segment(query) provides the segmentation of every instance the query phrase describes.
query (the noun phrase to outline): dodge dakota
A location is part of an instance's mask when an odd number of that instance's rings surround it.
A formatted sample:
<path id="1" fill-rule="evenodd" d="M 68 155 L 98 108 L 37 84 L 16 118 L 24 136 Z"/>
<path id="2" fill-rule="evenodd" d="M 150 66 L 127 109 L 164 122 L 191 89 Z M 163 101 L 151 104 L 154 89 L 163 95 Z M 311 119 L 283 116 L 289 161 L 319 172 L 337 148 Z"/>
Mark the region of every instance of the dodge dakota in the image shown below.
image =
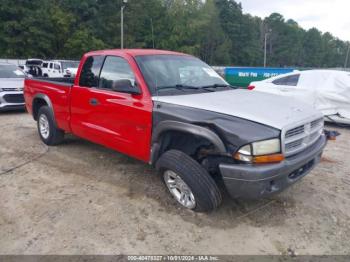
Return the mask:
<path id="1" fill-rule="evenodd" d="M 77 136 L 108 147 L 152 165 L 157 169 L 170 193 L 177 202 L 184 207 L 199 212 L 206 212 L 216 208 L 221 204 L 222 195 L 217 183 L 222 181 L 230 195 L 235 198 L 258 198 L 268 196 L 282 191 L 309 173 L 319 161 L 327 140 L 322 129 L 324 124 L 322 114 L 309 106 L 291 99 L 264 93 L 237 89 L 231 86 L 210 67 L 199 59 L 189 55 L 175 52 L 159 50 L 124 49 L 96 51 L 85 54 L 80 63 L 75 79 L 64 78 L 26 79 L 24 93 L 27 110 L 37 122 L 37 127 L 41 140 L 48 145 L 57 145 L 63 140 L 65 133 L 71 133 Z"/>

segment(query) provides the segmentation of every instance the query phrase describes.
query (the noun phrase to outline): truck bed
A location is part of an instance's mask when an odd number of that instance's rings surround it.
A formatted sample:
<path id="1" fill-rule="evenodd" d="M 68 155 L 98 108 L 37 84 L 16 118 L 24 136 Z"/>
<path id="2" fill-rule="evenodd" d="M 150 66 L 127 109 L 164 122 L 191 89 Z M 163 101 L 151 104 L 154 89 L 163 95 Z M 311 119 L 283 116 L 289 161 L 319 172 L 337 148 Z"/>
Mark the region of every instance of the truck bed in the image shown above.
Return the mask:
<path id="1" fill-rule="evenodd" d="M 25 85 L 24 96 L 26 103 L 26 105 L 28 112 L 33 113 L 33 103 L 36 97 L 44 97 L 51 104 L 53 108 L 56 121 L 58 127 L 66 131 L 70 131 L 69 119 L 70 113 L 70 96 L 71 88 L 74 83 L 74 78 L 55 78 L 40 77 L 36 78 L 25 78 Z"/>

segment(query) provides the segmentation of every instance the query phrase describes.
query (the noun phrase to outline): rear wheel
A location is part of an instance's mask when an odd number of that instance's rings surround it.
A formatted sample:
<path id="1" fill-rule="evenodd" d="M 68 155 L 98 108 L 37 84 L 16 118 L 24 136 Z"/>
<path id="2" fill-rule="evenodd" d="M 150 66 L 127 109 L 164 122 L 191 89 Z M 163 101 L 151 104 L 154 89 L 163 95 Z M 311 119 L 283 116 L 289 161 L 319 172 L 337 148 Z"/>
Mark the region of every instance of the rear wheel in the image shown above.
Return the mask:
<path id="1" fill-rule="evenodd" d="M 50 145 L 56 145 L 62 142 L 64 138 L 64 131 L 58 128 L 57 127 L 55 122 L 54 119 L 52 111 L 48 106 L 41 106 L 38 113 L 38 118 L 37 125 L 39 134 L 41 139 L 45 144 Z"/>
<path id="2" fill-rule="evenodd" d="M 221 194 L 215 182 L 205 169 L 200 164 L 183 152 L 175 150 L 171 150 L 164 153 L 157 162 L 157 168 L 160 172 L 169 191 L 176 201 L 182 206 L 197 212 L 208 212 L 217 208 L 220 204 L 222 200 Z"/>

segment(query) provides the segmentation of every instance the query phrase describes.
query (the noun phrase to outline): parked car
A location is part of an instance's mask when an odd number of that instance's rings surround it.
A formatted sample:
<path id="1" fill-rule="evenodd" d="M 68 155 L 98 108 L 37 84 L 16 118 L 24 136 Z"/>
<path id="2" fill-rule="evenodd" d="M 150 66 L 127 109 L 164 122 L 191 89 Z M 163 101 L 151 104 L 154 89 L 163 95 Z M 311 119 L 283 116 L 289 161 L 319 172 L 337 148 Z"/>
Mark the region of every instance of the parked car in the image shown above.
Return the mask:
<path id="1" fill-rule="evenodd" d="M 24 99 L 23 94 L 24 80 L 25 76 L 23 72 L 15 65 L 4 63 L 0 63 L 0 111 L 20 109 L 24 109 Z"/>
<path id="2" fill-rule="evenodd" d="M 331 70 L 306 70 L 282 75 L 261 81 L 252 82 L 247 89 L 290 97 L 297 99 L 312 106 L 316 109 L 321 111 L 325 117 L 326 121 L 333 121 L 341 123 L 350 124 L 350 72 Z"/>
<path id="3" fill-rule="evenodd" d="M 157 50 L 114 50 L 96 51 L 84 54 L 75 81 L 68 78 L 40 80 L 25 79 L 25 95 L 26 107 L 36 121 L 41 140 L 48 145 L 58 145 L 63 139 L 66 132 L 108 147 L 155 166 L 161 175 L 170 193 L 182 206 L 195 211 L 209 211 L 218 207 L 221 201 L 221 193 L 214 179 L 215 175 L 221 178 L 232 197 L 249 198 L 259 198 L 280 192 L 306 175 L 319 162 L 326 140 L 323 130 L 323 121 L 322 114 L 311 107 L 290 99 L 258 92 L 234 89 L 209 66 L 197 58 L 181 53 Z"/>
<path id="4" fill-rule="evenodd" d="M 59 77 L 75 77 L 76 72 L 79 64 L 79 61 L 64 60 L 53 60 L 51 61 L 44 61 L 42 67 L 42 76 L 45 77 L 50 77 L 54 78 Z"/>

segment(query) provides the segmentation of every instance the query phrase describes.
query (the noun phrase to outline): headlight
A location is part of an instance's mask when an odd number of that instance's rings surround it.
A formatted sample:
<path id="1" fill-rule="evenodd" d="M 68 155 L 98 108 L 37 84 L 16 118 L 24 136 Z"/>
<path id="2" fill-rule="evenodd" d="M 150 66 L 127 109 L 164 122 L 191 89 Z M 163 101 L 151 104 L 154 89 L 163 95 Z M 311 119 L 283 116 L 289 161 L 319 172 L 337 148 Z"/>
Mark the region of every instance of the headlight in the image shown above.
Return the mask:
<path id="1" fill-rule="evenodd" d="M 285 159 L 282 153 L 281 155 L 281 146 L 280 139 L 276 138 L 274 139 L 260 141 L 251 143 L 240 148 L 234 156 L 235 159 L 241 161 L 251 163 L 269 163 L 280 162 Z"/>
<path id="2" fill-rule="evenodd" d="M 280 139 L 275 138 L 277 139 L 274 139 L 262 141 L 252 143 L 253 153 L 253 155 L 257 156 L 259 155 L 263 155 L 277 153 L 281 152 Z"/>
<path id="3" fill-rule="evenodd" d="M 2 90 L 4 89 L 0 88 L 0 92 L 4 91 Z"/>

